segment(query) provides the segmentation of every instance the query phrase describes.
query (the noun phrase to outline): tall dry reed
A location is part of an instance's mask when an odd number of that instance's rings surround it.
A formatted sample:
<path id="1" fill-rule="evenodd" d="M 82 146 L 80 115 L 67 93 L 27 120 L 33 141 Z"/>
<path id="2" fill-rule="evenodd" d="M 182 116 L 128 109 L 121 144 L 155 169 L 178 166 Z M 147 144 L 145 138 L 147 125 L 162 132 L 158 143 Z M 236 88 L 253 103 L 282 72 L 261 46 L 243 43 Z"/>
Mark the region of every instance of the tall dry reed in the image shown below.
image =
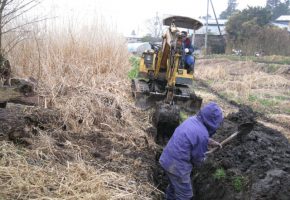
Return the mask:
<path id="1" fill-rule="evenodd" d="M 82 27 L 74 26 L 61 26 L 35 25 L 31 33 L 31 39 L 23 42 L 10 52 L 9 59 L 13 67 L 13 76 L 24 77 L 30 76 L 38 80 L 37 92 L 45 101 L 44 106 L 58 111 L 69 132 L 84 135 L 94 132 L 101 132 L 109 138 L 113 146 L 117 145 L 119 149 L 133 149 L 141 151 L 145 151 L 148 146 L 154 146 L 153 140 L 148 138 L 144 130 L 149 124 L 149 118 L 134 107 L 130 94 L 130 81 L 126 75 L 130 67 L 128 62 L 129 56 L 127 51 L 125 39 L 107 26 L 97 21 L 95 25 Z M 138 178 L 133 175 L 136 171 L 149 170 L 148 164 L 143 164 L 133 159 L 127 160 L 120 151 L 117 155 L 115 150 L 108 150 L 109 156 L 130 173 L 125 173 L 107 169 L 106 165 L 111 164 L 102 162 L 92 166 L 86 156 L 78 156 L 87 152 L 88 147 L 66 141 L 65 145 L 75 155 L 73 161 L 67 161 L 66 165 L 55 160 L 58 149 L 55 144 L 55 139 L 51 136 L 56 132 L 61 135 L 61 127 L 55 126 L 51 132 L 42 131 L 41 135 L 35 140 L 31 150 L 23 149 L 19 152 L 20 147 L 4 142 L 0 142 L 0 160 L 1 164 L 0 171 L 0 196 L 5 199 L 81 199 L 151 199 L 150 194 L 155 189 L 150 182 L 139 184 Z M 32 158 L 32 163 L 27 161 Z"/>

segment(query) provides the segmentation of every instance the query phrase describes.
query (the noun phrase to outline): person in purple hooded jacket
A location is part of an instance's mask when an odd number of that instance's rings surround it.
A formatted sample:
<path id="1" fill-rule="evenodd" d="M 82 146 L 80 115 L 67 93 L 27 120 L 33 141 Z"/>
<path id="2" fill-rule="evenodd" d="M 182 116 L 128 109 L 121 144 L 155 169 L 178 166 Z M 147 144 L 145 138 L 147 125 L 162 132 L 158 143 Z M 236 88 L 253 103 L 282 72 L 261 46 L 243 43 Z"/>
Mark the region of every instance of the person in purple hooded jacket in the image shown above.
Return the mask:
<path id="1" fill-rule="evenodd" d="M 197 115 L 190 117 L 177 127 L 171 138 L 163 151 L 159 160 L 169 179 L 169 184 L 166 190 L 166 200 L 189 200 L 193 198 L 193 192 L 190 175 L 193 167 L 193 165 L 200 166 L 205 159 L 205 154 L 207 151 L 208 144 L 220 146 L 222 145 L 210 138 L 220 126 L 223 120 L 223 116 L 221 108 L 215 102 L 210 102 L 201 109 Z"/>

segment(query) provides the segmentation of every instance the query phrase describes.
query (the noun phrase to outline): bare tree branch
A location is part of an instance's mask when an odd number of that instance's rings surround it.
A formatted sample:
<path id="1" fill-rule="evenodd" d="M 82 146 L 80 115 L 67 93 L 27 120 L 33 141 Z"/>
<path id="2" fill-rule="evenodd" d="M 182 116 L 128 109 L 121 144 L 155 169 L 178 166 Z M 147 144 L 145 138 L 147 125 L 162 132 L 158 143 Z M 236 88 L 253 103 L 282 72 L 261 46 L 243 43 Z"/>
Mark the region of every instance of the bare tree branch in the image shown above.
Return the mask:
<path id="1" fill-rule="evenodd" d="M 6 53 L 8 53 L 13 49 L 20 43 L 25 40 L 29 38 L 18 38 L 20 37 L 16 38 L 16 40 L 15 40 L 12 42 L 11 42 L 9 46 L 7 44 L 6 48 L 10 47 L 9 48 L 7 51 L 6 49 Z"/>
<path id="2" fill-rule="evenodd" d="M 16 20 L 40 4 L 42 0 L 0 0 L 0 55 L 1 57 L 5 49 L 9 48 L 8 53 L 13 48 L 20 42 L 24 40 L 22 34 L 26 32 L 22 30 L 18 30 L 20 29 L 31 24 L 43 21 L 49 19 L 47 18 L 41 18 L 43 19 L 36 18 L 29 20 L 31 21 L 26 22 L 16 25 L 15 26 L 11 25 Z M 17 32 L 17 33 L 13 39 L 9 41 L 3 49 L 2 45 L 3 35 L 7 34 L 8 33 L 14 33 L 12 32 Z"/>
<path id="3" fill-rule="evenodd" d="M 4 19 L 2 23 L 1 25 L 1 29 L 2 28 L 13 20 L 29 11 L 33 8 L 39 4 L 36 4 L 32 6 L 25 10 L 24 10 L 16 15 L 5 21 Z"/>
<path id="4" fill-rule="evenodd" d="M 27 9 L 29 10 L 36 6 L 40 4 L 40 2 L 35 2 L 35 0 L 32 0 L 23 5 L 17 5 L 20 7 L 16 7 L 12 10 L 4 15 L 3 14 L 3 18 L 4 18 L 11 15 L 12 14 L 17 12 L 26 8 L 30 5 L 33 4 L 30 8 Z"/>
<path id="5" fill-rule="evenodd" d="M 13 31 L 28 25 L 43 21 L 50 19 L 52 18 L 48 18 L 38 19 L 38 18 L 36 19 L 23 24 L 21 24 L 15 27 L 8 29 L 7 30 L 2 32 L 2 34 L 6 34 L 10 32 L 14 32 Z"/>

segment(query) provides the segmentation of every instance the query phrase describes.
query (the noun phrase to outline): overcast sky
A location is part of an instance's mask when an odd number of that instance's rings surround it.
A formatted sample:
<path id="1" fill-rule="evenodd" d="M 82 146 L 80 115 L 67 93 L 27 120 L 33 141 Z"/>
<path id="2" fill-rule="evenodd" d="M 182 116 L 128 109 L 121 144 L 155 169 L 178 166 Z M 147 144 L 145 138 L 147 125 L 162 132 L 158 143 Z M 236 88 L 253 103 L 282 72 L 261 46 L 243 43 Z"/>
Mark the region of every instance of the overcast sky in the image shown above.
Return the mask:
<path id="1" fill-rule="evenodd" d="M 206 15 L 206 6 L 207 0 L 180 0 L 182 1 L 174 0 L 130 0 L 45 0 L 43 7 L 53 15 L 59 16 L 59 18 L 72 18 L 70 17 L 78 18 L 78 21 L 89 21 L 96 18 L 102 16 L 103 19 L 112 26 L 116 27 L 121 33 L 128 35 L 133 30 L 140 34 L 144 34 L 146 32 L 145 23 L 146 19 L 149 19 L 156 15 L 156 11 L 161 18 L 165 14 L 171 14 L 187 16 L 195 18 Z M 247 7 L 247 5 L 252 6 L 265 6 L 267 0 L 237 0 L 238 4 L 238 9 L 242 9 Z M 218 15 L 224 10 L 226 9 L 228 0 L 212 0 L 217 14 Z M 210 9 L 210 15 L 213 16 L 212 9 Z"/>

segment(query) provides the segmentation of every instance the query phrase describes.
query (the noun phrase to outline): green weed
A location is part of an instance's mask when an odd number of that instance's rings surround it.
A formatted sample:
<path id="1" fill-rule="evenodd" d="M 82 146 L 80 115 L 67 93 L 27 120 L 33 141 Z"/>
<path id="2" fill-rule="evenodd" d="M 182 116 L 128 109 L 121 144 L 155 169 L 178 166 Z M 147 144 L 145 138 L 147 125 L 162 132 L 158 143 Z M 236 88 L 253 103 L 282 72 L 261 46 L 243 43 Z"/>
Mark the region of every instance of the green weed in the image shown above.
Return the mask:
<path id="1" fill-rule="evenodd" d="M 224 169 L 223 168 L 219 168 L 217 169 L 216 169 L 215 173 L 213 175 L 214 179 L 219 180 L 225 179 L 226 175 L 226 173 Z"/>
<path id="2" fill-rule="evenodd" d="M 246 180 L 245 179 L 243 176 L 236 176 L 232 181 L 233 186 L 235 190 L 235 191 L 239 192 L 242 191 L 245 185 Z"/>
<path id="3" fill-rule="evenodd" d="M 133 79 L 137 77 L 138 76 L 139 66 L 140 58 L 135 56 L 131 56 L 133 57 L 130 57 L 129 61 L 132 67 L 133 68 L 129 71 L 128 76 L 131 79 Z"/>
<path id="4" fill-rule="evenodd" d="M 262 98 L 255 95 L 250 94 L 248 98 L 249 101 L 252 102 L 257 102 L 262 105 L 268 107 L 272 107 L 278 104 L 277 100 L 270 99 L 266 98 Z"/>
<path id="5" fill-rule="evenodd" d="M 186 120 L 189 116 L 186 112 L 181 111 L 180 114 L 180 123 L 181 123 Z"/>
<path id="6" fill-rule="evenodd" d="M 207 81 L 206 79 L 206 83 L 209 85 L 212 85 L 214 82 L 214 80 L 212 80 L 208 79 Z"/>
<path id="7" fill-rule="evenodd" d="M 273 97 L 277 100 L 284 101 L 289 101 L 290 99 L 290 97 L 288 96 L 275 96 Z"/>
<path id="8" fill-rule="evenodd" d="M 278 102 L 274 100 L 270 99 L 261 99 L 257 100 L 260 101 L 258 102 L 264 106 L 268 107 L 272 107 L 276 105 L 277 105 Z"/>
<path id="9" fill-rule="evenodd" d="M 262 63 L 273 64 L 281 65 L 288 64 L 289 66 L 290 62 L 290 57 L 286 56 L 265 56 L 261 57 L 249 56 L 239 56 L 227 54 L 214 54 L 207 57 L 210 58 L 226 58 L 233 61 L 250 61 Z M 271 67 L 270 65 L 270 70 L 273 69 L 271 70 L 276 70 L 278 66 L 276 66 L 272 65 Z M 271 71 L 273 72 L 275 71 Z"/>
<path id="10" fill-rule="evenodd" d="M 269 64 L 267 67 L 267 72 L 270 73 L 276 72 L 279 68 L 279 65 L 277 64 Z"/>
<path id="11" fill-rule="evenodd" d="M 248 98 L 248 99 L 250 102 L 254 102 L 258 100 L 258 97 L 254 95 L 250 94 Z"/>

